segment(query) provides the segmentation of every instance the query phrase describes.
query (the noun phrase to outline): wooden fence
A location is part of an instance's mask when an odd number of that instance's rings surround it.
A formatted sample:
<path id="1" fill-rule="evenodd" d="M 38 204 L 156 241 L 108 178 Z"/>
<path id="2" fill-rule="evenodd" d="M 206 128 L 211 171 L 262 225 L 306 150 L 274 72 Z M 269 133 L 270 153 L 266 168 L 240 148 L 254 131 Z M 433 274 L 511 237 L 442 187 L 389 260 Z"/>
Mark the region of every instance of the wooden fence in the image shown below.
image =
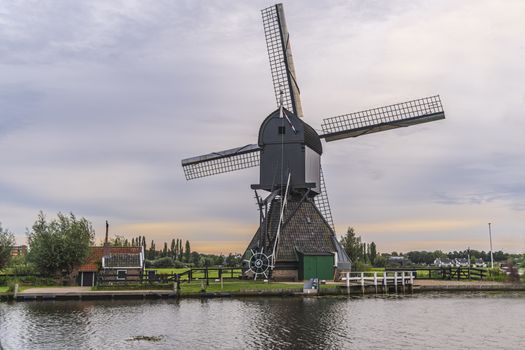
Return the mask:
<path id="1" fill-rule="evenodd" d="M 120 278 L 120 280 L 117 275 L 105 275 L 102 273 L 98 275 L 97 284 L 111 284 L 128 283 L 147 284 L 172 283 L 176 282 L 183 283 L 190 283 L 196 280 L 204 280 L 208 286 L 210 280 L 225 280 L 240 279 L 241 275 L 241 268 L 191 268 L 181 273 L 165 274 L 159 274 L 152 270 L 147 270 L 143 273 L 137 274 L 127 274 L 125 279 Z"/>
<path id="2" fill-rule="evenodd" d="M 466 267 L 416 267 L 408 269 L 415 272 L 415 279 L 434 279 L 457 280 L 467 279 L 470 280 L 482 280 L 487 278 L 490 274 L 487 270 L 482 268 Z M 402 269 L 388 268 L 384 271 L 402 271 Z"/>

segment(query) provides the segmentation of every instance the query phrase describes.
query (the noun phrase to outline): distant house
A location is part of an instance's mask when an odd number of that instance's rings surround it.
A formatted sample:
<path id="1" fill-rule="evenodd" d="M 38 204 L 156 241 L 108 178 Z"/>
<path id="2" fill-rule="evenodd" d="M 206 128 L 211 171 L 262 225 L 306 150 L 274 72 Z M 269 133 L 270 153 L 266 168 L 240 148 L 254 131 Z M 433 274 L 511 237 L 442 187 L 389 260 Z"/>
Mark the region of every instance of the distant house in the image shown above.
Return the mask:
<path id="1" fill-rule="evenodd" d="M 144 251 L 142 246 L 123 247 L 103 246 L 90 247 L 90 252 L 86 262 L 79 267 L 76 279 L 79 286 L 94 286 L 97 280 L 104 282 L 123 282 L 140 279 L 140 275 L 143 271 L 144 267 Z"/>
<path id="2" fill-rule="evenodd" d="M 451 259 L 445 258 L 436 258 L 434 261 L 434 265 L 440 267 L 450 267 L 454 265 L 454 263 Z"/>
<path id="3" fill-rule="evenodd" d="M 99 281 L 103 283 L 121 283 L 140 279 L 144 269 L 144 260 L 145 258 L 143 246 L 136 246 L 120 247 L 110 246 L 108 240 L 108 224 L 106 221 L 106 235 L 104 245 L 90 247 L 90 251 L 87 260 L 76 271 L 76 280 L 78 285 L 83 286 L 94 286 Z"/>
<path id="4" fill-rule="evenodd" d="M 478 259 L 477 259 L 474 265 L 476 266 L 474 267 L 487 267 L 487 264 L 482 260 L 484 259 L 480 258 Z"/>
<path id="5" fill-rule="evenodd" d="M 100 277 L 101 282 L 115 283 L 140 280 L 142 274 L 144 269 L 144 251 L 142 246 L 138 247 L 110 247 L 109 254 L 105 254 L 102 258 Z"/>
<path id="6" fill-rule="evenodd" d="M 23 256 L 27 255 L 28 249 L 26 245 L 21 245 L 17 246 L 13 246 L 11 250 L 11 256 Z"/>
<path id="7" fill-rule="evenodd" d="M 454 266 L 459 267 L 466 267 L 470 266 L 468 259 L 464 258 L 458 258 L 454 259 Z"/>

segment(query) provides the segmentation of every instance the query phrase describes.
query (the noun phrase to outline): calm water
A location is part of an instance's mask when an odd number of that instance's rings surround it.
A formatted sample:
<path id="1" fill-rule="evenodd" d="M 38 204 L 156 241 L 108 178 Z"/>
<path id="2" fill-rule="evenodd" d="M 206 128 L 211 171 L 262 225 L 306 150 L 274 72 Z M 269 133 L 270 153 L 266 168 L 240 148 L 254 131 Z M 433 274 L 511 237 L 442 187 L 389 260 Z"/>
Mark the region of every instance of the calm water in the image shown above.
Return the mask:
<path id="1" fill-rule="evenodd" d="M 368 297 L 351 299 L 338 297 L 310 298 L 233 299 L 197 300 L 124 301 L 40 302 L 0 303 L 0 348 L 7 349 L 242 349 L 250 348 L 283 349 L 525 349 L 525 294 L 484 294 L 423 295 L 399 297 Z M 160 336 L 160 341 L 131 340 L 134 336 Z"/>

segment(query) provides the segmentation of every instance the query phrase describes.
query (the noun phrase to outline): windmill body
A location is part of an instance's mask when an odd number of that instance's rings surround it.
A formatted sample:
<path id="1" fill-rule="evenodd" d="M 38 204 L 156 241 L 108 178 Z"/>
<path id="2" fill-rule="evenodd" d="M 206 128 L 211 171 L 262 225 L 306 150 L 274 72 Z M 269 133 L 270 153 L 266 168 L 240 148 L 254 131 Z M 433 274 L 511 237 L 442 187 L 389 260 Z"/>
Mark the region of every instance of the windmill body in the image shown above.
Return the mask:
<path id="1" fill-rule="evenodd" d="M 304 121 L 287 28 L 282 5 L 278 4 L 262 10 L 262 15 L 275 96 L 278 108 L 264 119 L 260 127 L 257 143 L 186 159 L 181 162 L 187 180 L 238 170 L 260 165 L 259 183 L 250 185 L 254 191 L 259 209 L 259 227 L 248 245 L 244 256 L 246 276 L 257 278 L 268 278 L 290 280 L 307 279 L 313 277 L 325 279 L 333 278 L 338 270 L 350 269 L 350 259 L 336 238 L 335 231 L 321 166 L 321 157 L 323 152 L 322 139 L 328 142 L 444 119 L 444 113 L 439 96 L 433 96 L 406 102 L 324 119 L 321 136 Z"/>
<path id="2" fill-rule="evenodd" d="M 289 111 L 283 108 L 275 111 L 264 120 L 259 131 L 258 145 L 261 149 L 260 160 L 260 184 L 252 185 L 252 189 L 262 189 L 270 192 L 286 186 L 287 174 L 291 175 L 290 183 L 291 189 L 296 190 L 311 189 L 317 195 L 320 191 L 320 160 L 322 152 L 322 146 L 320 138 L 316 131 L 309 125 Z"/>

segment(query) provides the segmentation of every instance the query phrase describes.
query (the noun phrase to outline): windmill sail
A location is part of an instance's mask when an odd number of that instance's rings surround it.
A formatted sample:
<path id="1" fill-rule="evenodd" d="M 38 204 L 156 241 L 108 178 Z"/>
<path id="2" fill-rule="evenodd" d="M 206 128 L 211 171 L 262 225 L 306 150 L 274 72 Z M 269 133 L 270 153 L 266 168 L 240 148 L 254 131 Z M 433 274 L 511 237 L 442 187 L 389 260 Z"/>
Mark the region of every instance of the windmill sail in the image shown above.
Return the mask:
<path id="1" fill-rule="evenodd" d="M 323 135 L 319 136 L 328 142 L 345 138 L 360 136 L 381 131 L 444 119 L 445 116 L 439 95 L 438 95 L 406 102 L 363 111 L 324 119 L 322 125 Z"/>
<path id="2" fill-rule="evenodd" d="M 324 218 L 326 222 L 330 225 L 333 231 L 335 232 L 335 227 L 328 198 L 323 172 L 321 167 L 320 169 L 320 186 L 321 190 L 319 194 L 314 197 L 315 204 Z"/>
<path id="3" fill-rule="evenodd" d="M 303 116 L 300 98 L 300 94 L 297 83 L 290 43 L 282 4 L 278 4 L 262 10 L 262 17 L 273 83 L 277 106 L 280 106 L 281 91 L 283 94 L 283 106 L 299 117 Z"/>
<path id="4" fill-rule="evenodd" d="M 251 144 L 245 146 L 195 157 L 182 160 L 182 164 L 186 179 L 189 180 L 243 169 L 252 167 L 259 166 L 260 162 L 260 147 L 255 144 Z"/>

